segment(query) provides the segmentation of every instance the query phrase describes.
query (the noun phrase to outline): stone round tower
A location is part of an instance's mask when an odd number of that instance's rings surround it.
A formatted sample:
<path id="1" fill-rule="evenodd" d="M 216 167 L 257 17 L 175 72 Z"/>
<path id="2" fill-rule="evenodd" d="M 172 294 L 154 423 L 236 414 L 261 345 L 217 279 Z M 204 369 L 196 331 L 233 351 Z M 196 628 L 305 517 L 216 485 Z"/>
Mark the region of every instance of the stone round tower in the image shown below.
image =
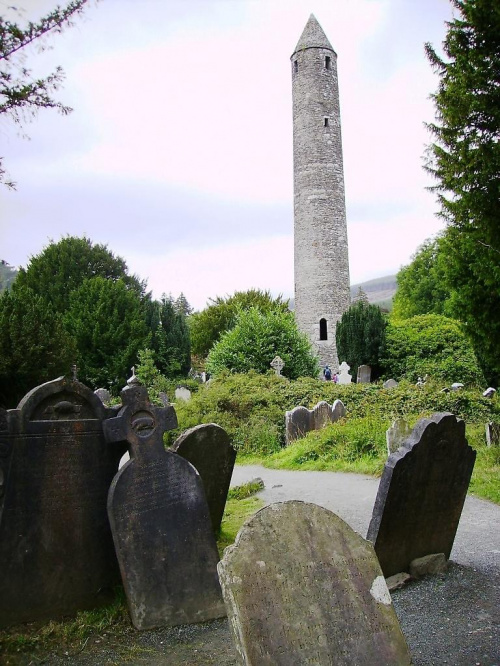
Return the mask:
<path id="1" fill-rule="evenodd" d="M 294 182 L 294 250 L 295 314 L 298 328 L 309 337 L 322 365 L 328 364 L 336 371 L 338 366 L 335 338 L 336 324 L 350 304 L 350 289 L 341 132 L 336 54 L 315 17 L 311 14 L 292 56 Z"/>

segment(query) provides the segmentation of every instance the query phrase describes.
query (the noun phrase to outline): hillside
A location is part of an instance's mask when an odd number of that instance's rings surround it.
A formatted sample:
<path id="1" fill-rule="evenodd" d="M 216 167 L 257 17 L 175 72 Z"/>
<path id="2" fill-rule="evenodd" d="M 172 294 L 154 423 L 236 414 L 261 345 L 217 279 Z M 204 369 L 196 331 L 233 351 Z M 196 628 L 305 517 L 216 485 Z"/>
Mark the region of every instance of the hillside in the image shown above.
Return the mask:
<path id="1" fill-rule="evenodd" d="M 384 309 L 391 310 L 392 306 L 392 299 L 396 291 L 397 284 L 395 275 L 389 275 L 353 285 L 350 286 L 351 299 L 354 300 L 358 293 L 360 287 L 366 294 L 370 303 L 375 304 Z M 294 310 L 294 298 L 289 299 L 289 306 L 290 310 Z"/>
<path id="2" fill-rule="evenodd" d="M 392 300 L 397 288 L 396 275 L 389 275 L 353 285 L 351 285 L 351 299 L 355 299 L 360 287 L 365 292 L 370 303 L 375 304 L 390 310 L 392 306 Z"/>

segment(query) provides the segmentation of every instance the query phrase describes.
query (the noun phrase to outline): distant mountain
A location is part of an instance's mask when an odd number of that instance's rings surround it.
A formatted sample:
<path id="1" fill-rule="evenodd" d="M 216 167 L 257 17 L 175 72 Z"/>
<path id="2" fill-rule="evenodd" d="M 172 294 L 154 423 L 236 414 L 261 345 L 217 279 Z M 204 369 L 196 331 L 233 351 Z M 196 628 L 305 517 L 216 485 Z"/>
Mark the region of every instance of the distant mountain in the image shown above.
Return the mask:
<path id="1" fill-rule="evenodd" d="M 351 285 L 351 299 L 355 300 L 360 288 L 365 292 L 371 304 L 375 304 L 384 309 L 388 310 L 392 309 L 392 300 L 397 288 L 397 284 L 396 275 L 391 275 L 373 279 L 362 283 Z"/>
<path id="2" fill-rule="evenodd" d="M 362 283 L 360 283 L 350 286 L 351 300 L 355 300 L 360 288 L 366 293 L 368 300 L 371 304 L 375 304 L 385 310 L 392 310 L 392 299 L 396 291 L 397 287 L 396 275 L 391 275 L 373 279 Z M 289 301 L 289 306 L 290 310 L 294 310 L 294 300 L 292 297 Z"/>
<path id="3" fill-rule="evenodd" d="M 4 260 L 0 260 L 0 293 L 5 289 L 9 288 L 14 281 L 17 275 L 18 271 L 11 266 Z"/>

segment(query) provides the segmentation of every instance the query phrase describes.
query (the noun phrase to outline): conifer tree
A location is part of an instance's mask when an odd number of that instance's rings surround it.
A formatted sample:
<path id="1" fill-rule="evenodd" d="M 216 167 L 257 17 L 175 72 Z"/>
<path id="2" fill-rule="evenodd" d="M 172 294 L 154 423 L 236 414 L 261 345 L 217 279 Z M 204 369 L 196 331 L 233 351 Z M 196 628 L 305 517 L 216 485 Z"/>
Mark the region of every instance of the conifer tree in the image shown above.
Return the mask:
<path id="1" fill-rule="evenodd" d="M 372 369 L 372 378 L 377 378 L 381 373 L 380 359 L 384 356 L 386 321 L 378 306 L 370 304 L 363 300 L 358 300 L 343 314 L 336 328 L 336 342 L 339 361 L 346 361 L 350 367 L 352 376 L 356 376 L 358 366 L 363 364 L 370 365 Z"/>
<path id="2" fill-rule="evenodd" d="M 454 315 L 464 322 L 490 382 L 500 380 L 500 356 L 498 345 L 500 333 L 500 227 L 498 220 L 500 201 L 500 4 L 497 0 L 451 0 L 458 14 L 450 23 L 443 46 L 444 56 L 440 56 L 430 44 L 425 45 L 427 56 L 440 78 L 438 90 L 433 96 L 436 109 L 436 122 L 428 125 L 436 141 L 429 147 L 427 169 L 439 181 L 435 187 L 440 205 L 440 213 L 448 225 L 441 249 L 446 255 L 446 279 L 454 291 L 453 303 Z"/>

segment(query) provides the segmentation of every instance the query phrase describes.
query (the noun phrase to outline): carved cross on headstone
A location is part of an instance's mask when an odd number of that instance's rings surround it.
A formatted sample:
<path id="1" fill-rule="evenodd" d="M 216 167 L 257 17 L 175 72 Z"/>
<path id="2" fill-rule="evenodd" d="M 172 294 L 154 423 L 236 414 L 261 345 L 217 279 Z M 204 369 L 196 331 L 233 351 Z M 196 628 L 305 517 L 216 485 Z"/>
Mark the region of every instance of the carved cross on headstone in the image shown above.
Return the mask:
<path id="1" fill-rule="evenodd" d="M 121 393 L 123 406 L 117 417 L 106 420 L 104 428 L 107 441 L 128 440 L 131 458 L 119 471 L 112 482 L 108 497 L 108 513 L 133 625 L 138 629 L 205 621 L 223 616 L 225 612 L 216 570 L 218 555 L 208 507 L 200 477 L 195 468 L 186 460 L 172 451 L 165 451 L 163 444 L 163 433 L 178 426 L 173 406 L 160 407 L 152 406 L 146 388 L 138 384 L 135 374 Z"/>
<path id="2" fill-rule="evenodd" d="M 123 407 L 117 417 L 106 420 L 103 425 L 107 442 L 122 441 L 126 440 L 129 444 L 131 449 L 131 458 L 153 458 L 159 455 L 164 451 L 163 440 L 163 432 L 177 428 L 177 418 L 174 408 L 170 406 L 161 408 L 153 405 L 149 400 L 146 387 L 133 383 L 122 390 L 121 395 Z"/>
<path id="3" fill-rule="evenodd" d="M 281 371 L 285 365 L 284 361 L 278 356 L 277 356 L 271 361 L 270 365 L 274 370 L 277 376 L 281 376 Z"/>

